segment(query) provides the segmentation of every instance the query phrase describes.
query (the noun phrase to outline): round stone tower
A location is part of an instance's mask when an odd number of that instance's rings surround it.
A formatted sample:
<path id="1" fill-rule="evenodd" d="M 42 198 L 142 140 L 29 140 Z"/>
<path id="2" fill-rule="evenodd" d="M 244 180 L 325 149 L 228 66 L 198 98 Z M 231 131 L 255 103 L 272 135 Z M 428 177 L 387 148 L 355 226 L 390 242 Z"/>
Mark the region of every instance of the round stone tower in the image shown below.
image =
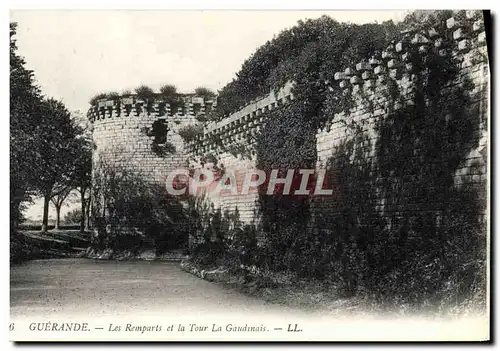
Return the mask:
<path id="1" fill-rule="evenodd" d="M 94 144 L 93 161 L 95 170 L 99 170 L 99 165 L 103 162 L 137 172 L 146 180 L 160 183 L 164 182 L 169 171 L 179 167 L 185 166 L 187 155 L 182 139 L 177 132 L 183 127 L 195 123 L 197 115 L 207 113 L 214 105 L 214 101 L 191 95 L 180 95 L 180 103 L 173 107 L 177 111 L 171 111 L 171 105 L 158 98 L 147 100 L 135 96 L 119 97 L 111 99 L 103 99 L 96 102 L 88 111 L 88 117 L 92 123 Z"/>
<path id="2" fill-rule="evenodd" d="M 201 115 L 209 113 L 215 104 L 214 100 L 194 95 L 178 95 L 173 103 L 168 103 L 158 95 L 147 99 L 141 98 L 136 95 L 128 95 L 102 99 L 95 102 L 89 110 L 87 116 L 91 122 L 94 142 L 92 184 L 92 217 L 94 222 L 95 234 L 104 237 L 108 234 L 110 224 L 107 219 L 109 215 L 109 196 L 107 200 L 103 187 L 112 187 L 113 179 L 105 171 L 113 168 L 114 175 L 126 172 L 138 177 L 142 182 L 164 186 L 169 172 L 177 168 L 186 167 L 188 155 L 182 139 L 178 133 L 184 126 L 196 123 L 196 118 Z M 130 231 L 137 231 L 137 228 L 119 228 L 120 235 Z"/>

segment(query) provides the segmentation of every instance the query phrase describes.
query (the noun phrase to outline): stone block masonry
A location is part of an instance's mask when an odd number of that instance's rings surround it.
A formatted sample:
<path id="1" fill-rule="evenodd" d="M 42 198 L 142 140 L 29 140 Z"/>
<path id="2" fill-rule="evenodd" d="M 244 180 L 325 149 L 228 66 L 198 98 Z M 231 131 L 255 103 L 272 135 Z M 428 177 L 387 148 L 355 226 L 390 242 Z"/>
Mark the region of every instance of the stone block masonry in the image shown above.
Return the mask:
<path id="1" fill-rule="evenodd" d="M 264 126 L 266 112 L 279 108 L 294 99 L 292 91 L 293 83 L 289 82 L 276 93 L 272 92 L 267 96 L 256 100 L 219 122 L 210 123 L 205 126 L 203 135 L 187 145 L 190 158 L 189 166 L 195 169 L 201 167 L 210 169 L 215 167 L 237 170 L 251 170 L 256 168 L 256 153 L 255 146 L 257 137 Z M 235 212 L 237 208 L 242 223 L 256 223 L 259 219 L 258 194 L 252 191 L 245 195 L 238 194 L 234 195 L 226 194 L 219 196 L 207 193 L 208 200 L 223 211 Z M 244 177 L 243 172 L 236 172 L 236 182 L 240 190 Z M 217 160 L 217 164 L 201 162 L 208 155 L 213 155 Z"/>
<path id="2" fill-rule="evenodd" d="M 336 82 L 328 82 L 332 90 L 341 88 L 344 95 L 352 98 L 353 106 L 348 112 L 332 114 L 324 127 L 317 131 L 317 169 L 324 169 L 335 151 L 343 141 L 362 131 L 366 137 L 364 151 L 366 159 L 375 162 L 375 146 L 380 137 L 375 128 L 378 122 L 387 117 L 391 108 L 396 110 L 402 107 L 400 101 L 393 104 L 387 99 L 388 81 L 396 81 L 398 93 L 405 98 L 406 104 L 411 105 L 414 97 L 416 74 L 425 76 L 429 72 L 414 72 L 409 51 L 417 52 L 423 56 L 430 50 L 437 50 L 440 55 L 452 55 L 460 65 L 457 77 L 446 88 L 452 97 L 454 87 L 462 85 L 468 79 L 473 85 L 471 92 L 473 105 L 477 105 L 480 123 L 474 127 L 479 130 L 477 144 L 457 171 L 454 178 L 457 187 L 473 185 L 486 190 L 489 99 L 489 70 L 483 20 L 481 11 L 467 11 L 467 18 L 461 21 L 451 18 L 446 21 L 446 30 L 440 33 L 433 28 L 424 30 L 413 28 L 401 33 L 401 41 L 392 44 L 378 56 L 370 57 L 335 74 Z M 293 100 L 293 83 L 289 82 L 279 93 L 277 97 L 272 94 L 248 105 L 219 123 L 206 126 L 204 135 L 189 146 L 190 155 L 200 157 L 208 153 L 215 155 L 223 165 L 235 168 L 255 166 L 255 138 L 265 125 L 267 116 L 265 112 L 280 107 Z M 257 198 L 240 199 L 224 197 L 211 200 L 221 208 L 234 209 L 238 206 L 239 211 L 246 214 L 244 218 L 250 221 L 256 220 L 255 214 L 259 212 Z M 314 202 L 314 206 L 323 206 L 330 211 L 339 205 L 339 199 L 329 199 L 322 198 Z M 244 157 L 242 151 L 236 158 L 225 151 L 235 145 L 241 145 L 248 155 Z M 454 47 L 443 48 L 443 38 L 453 38 Z M 383 213 L 385 203 L 391 199 L 379 198 L 377 209 Z M 346 128 L 345 119 L 362 129 Z M 397 145 L 394 145 L 394 153 L 398 152 Z M 200 164 L 190 162 L 197 168 Z"/>
<path id="3" fill-rule="evenodd" d="M 352 97 L 354 107 L 348 112 L 331 115 L 326 125 L 317 132 L 317 168 L 323 168 L 327 166 L 334 150 L 338 150 L 341 144 L 347 140 L 352 140 L 358 135 L 363 135 L 365 139 L 356 146 L 364 155 L 364 160 L 373 164 L 370 167 L 374 177 L 383 173 L 377 170 L 376 146 L 380 144 L 381 136 L 377 126 L 393 112 L 416 103 L 414 101 L 417 78 L 431 79 L 428 72 L 416 72 L 412 66 L 410 54 L 417 52 L 424 56 L 429 50 L 437 50 L 440 56 L 450 55 L 459 66 L 458 75 L 440 92 L 444 98 L 442 102 L 453 101 L 455 92 L 469 83 L 473 86 L 467 88 L 471 103 L 467 108 L 476 111 L 477 117 L 471 127 L 474 131 L 475 139 L 470 141 L 473 146 L 453 175 L 455 188 L 474 187 L 486 204 L 488 181 L 487 177 L 488 149 L 489 83 L 489 72 L 488 57 L 481 11 L 467 11 L 467 18 L 461 21 L 451 18 L 446 21 L 446 31 L 439 33 L 433 28 L 425 31 L 411 30 L 403 33 L 401 41 L 390 45 L 381 55 L 369 58 L 335 74 L 338 86 L 343 90 L 344 95 Z M 383 217 L 389 218 L 410 216 L 423 209 L 430 210 L 432 205 L 418 203 L 418 197 L 412 194 L 404 202 L 404 206 L 390 208 L 388 204 L 395 203 L 391 196 L 401 197 L 401 194 L 379 194 L 376 200 L 375 211 Z M 421 157 L 422 153 L 415 149 L 411 155 L 400 151 L 399 145 L 394 144 L 391 152 L 393 161 L 406 165 L 409 157 Z M 397 90 L 404 101 L 393 102 L 388 100 L 388 80 L 395 81 Z M 446 136 L 445 130 L 437 130 L 433 123 L 424 123 L 421 132 L 441 138 Z M 333 204 L 323 200 L 314 205 L 332 213 Z M 442 48 L 444 37 L 452 38 L 453 47 Z M 373 185 L 391 181 L 390 176 L 384 179 L 370 179 Z M 485 224 L 487 206 L 480 215 Z M 405 182 L 411 182 L 414 175 L 408 174 Z M 401 177 L 394 177 L 394 182 L 401 181 Z M 349 121 L 350 125 L 355 127 L 346 127 L 345 121 Z M 421 187 L 432 186 L 423 183 Z"/>
<path id="4" fill-rule="evenodd" d="M 93 125 L 93 137 L 95 145 L 93 156 L 94 170 L 99 169 L 99 163 L 105 161 L 109 164 L 136 172 L 142 176 L 144 180 L 159 183 L 164 183 L 169 172 L 180 167 L 186 167 L 187 153 L 183 141 L 177 132 L 183 127 L 195 122 L 195 115 L 193 111 L 193 105 L 200 105 L 199 112 L 205 112 L 205 106 L 212 106 L 213 101 L 209 100 L 205 104 L 203 98 L 194 97 L 190 100 L 197 103 L 186 102 L 184 106 L 187 113 L 171 113 L 168 104 L 162 106 L 162 102 L 156 101 L 148 107 L 147 103 L 135 97 L 126 97 L 115 100 L 101 101 L 90 109 L 88 115 Z M 160 148 L 168 143 L 175 148 L 175 152 L 167 152 L 160 156 L 153 148 L 155 142 Z M 164 139 L 158 141 L 154 131 L 158 124 L 163 124 Z"/>
<path id="5" fill-rule="evenodd" d="M 367 161 L 375 157 L 374 147 L 381 137 L 376 128 L 377 123 L 387 118 L 390 112 L 402 108 L 402 101 L 394 104 L 387 99 L 388 81 L 396 81 L 398 94 L 405 97 L 405 104 L 412 105 L 417 76 L 425 76 L 429 72 L 414 72 L 410 52 L 424 55 L 432 50 L 440 55 L 452 55 L 460 64 L 458 77 L 446 88 L 451 96 L 454 88 L 469 80 L 472 84 L 471 94 L 473 103 L 477 108 L 481 118 L 477 126 L 478 134 L 477 146 L 469 152 L 464 163 L 460 165 L 454 177 L 457 188 L 475 183 L 480 189 L 487 189 L 489 94 L 489 70 L 483 20 L 481 11 L 467 11 L 467 17 L 462 20 L 451 18 L 445 22 L 445 30 L 413 28 L 401 33 L 401 40 L 392 44 L 380 54 L 352 64 L 344 70 L 335 74 L 336 81 L 327 83 L 333 91 L 340 89 L 344 95 L 352 97 L 353 107 L 348 111 L 331 115 L 325 125 L 317 131 L 317 169 L 325 168 L 329 160 L 344 140 L 352 138 L 360 129 L 366 137 L 364 150 Z M 273 93 L 256 100 L 218 122 L 205 124 L 203 135 L 186 145 L 176 132 L 183 126 L 196 123 L 195 113 L 203 113 L 214 107 L 216 102 L 195 97 L 188 99 L 178 111 L 171 111 L 168 105 L 156 100 L 152 103 L 143 102 L 136 97 L 128 97 L 113 101 L 99 101 L 89 112 L 89 118 L 93 121 L 95 142 L 94 163 L 102 156 L 118 165 L 133 169 L 154 182 L 164 182 L 169 171 L 179 167 L 213 167 L 214 163 L 203 161 L 209 155 L 215 156 L 217 168 L 252 169 L 256 166 L 255 142 L 266 122 L 268 112 L 277 109 L 294 100 L 293 82 L 288 82 L 277 94 Z M 248 223 L 259 221 L 258 196 L 254 193 L 245 196 L 229 195 L 208 198 L 217 209 L 232 211 L 238 208 L 242 222 Z M 147 133 L 156 121 L 162 121 L 168 126 L 167 141 L 175 146 L 176 152 L 159 157 L 150 147 L 155 138 Z M 380 197 L 377 208 L 383 214 L 387 209 L 385 204 L 391 200 Z M 444 38 L 452 38 L 453 47 L 443 48 Z M 313 206 L 333 206 L 324 199 L 315 202 Z M 346 128 L 346 118 L 359 129 Z"/>

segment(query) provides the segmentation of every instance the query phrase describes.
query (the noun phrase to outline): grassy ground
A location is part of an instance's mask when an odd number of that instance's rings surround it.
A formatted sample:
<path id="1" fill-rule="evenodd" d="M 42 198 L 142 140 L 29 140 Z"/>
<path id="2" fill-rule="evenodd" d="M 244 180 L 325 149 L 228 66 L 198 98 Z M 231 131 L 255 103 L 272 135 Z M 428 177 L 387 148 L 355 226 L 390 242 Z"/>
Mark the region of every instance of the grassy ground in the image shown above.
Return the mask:
<path id="1" fill-rule="evenodd" d="M 336 283 L 307 279 L 300 279 L 290 274 L 266 272 L 260 273 L 257 280 L 254 274 L 250 273 L 250 278 L 245 279 L 243 274 L 230 273 L 228 269 L 213 267 L 205 268 L 188 260 L 182 262 L 181 268 L 203 279 L 220 284 L 229 289 L 233 289 L 246 294 L 263 299 L 268 302 L 305 310 L 313 310 L 325 312 L 331 315 L 347 315 L 366 316 L 372 315 L 412 316 L 419 315 L 452 316 L 475 315 L 487 313 L 484 303 L 484 296 L 474 296 L 464 303 L 453 306 L 444 304 L 438 305 L 421 304 L 417 305 L 401 301 L 397 299 L 380 299 L 361 292 L 352 296 L 346 296 Z"/>
<path id="2" fill-rule="evenodd" d="M 299 280 L 290 274 L 265 272 L 266 278 L 259 280 L 252 277 L 246 281 L 243 275 L 231 273 L 226 268 L 204 267 L 186 260 L 181 263 L 181 268 L 203 279 L 217 283 L 226 287 L 264 300 L 271 303 L 310 311 L 315 310 L 342 315 L 347 313 L 360 314 L 382 312 L 384 308 L 365 298 L 355 297 L 343 297 L 338 288 L 320 281 L 310 280 Z"/>
<path id="3" fill-rule="evenodd" d="M 90 236 L 90 232 L 81 233 L 77 230 L 53 230 L 44 232 L 29 230 L 21 230 L 11 235 L 11 252 L 10 263 L 17 263 L 32 259 L 66 257 L 74 257 L 82 254 L 89 245 Z"/>

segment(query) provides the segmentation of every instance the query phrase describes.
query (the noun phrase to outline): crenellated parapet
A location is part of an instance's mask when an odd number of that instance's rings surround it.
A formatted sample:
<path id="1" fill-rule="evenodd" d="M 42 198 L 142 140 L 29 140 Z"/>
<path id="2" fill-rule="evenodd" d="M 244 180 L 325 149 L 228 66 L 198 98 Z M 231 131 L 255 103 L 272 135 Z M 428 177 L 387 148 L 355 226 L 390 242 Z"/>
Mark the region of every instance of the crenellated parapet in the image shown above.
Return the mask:
<path id="1" fill-rule="evenodd" d="M 379 137 L 375 126 L 393 111 L 405 105 L 414 105 L 418 83 L 430 78 L 429 68 L 425 64 L 429 57 L 447 59 L 456 70 L 457 74 L 442 94 L 452 95 L 453 87 L 468 80 L 472 82 L 473 103 L 479 103 L 483 124 L 479 128 L 483 134 L 478 147 L 467 156 L 468 161 L 457 174 L 457 179 L 468 179 L 472 164 L 482 158 L 487 141 L 487 121 L 489 77 L 486 38 L 482 11 L 469 10 L 463 15 L 442 20 L 423 21 L 401 32 L 399 39 L 390 43 L 384 50 L 351 65 L 334 74 L 334 82 L 324 81 L 331 94 L 326 93 L 325 107 L 330 101 L 334 107 L 339 96 L 351 100 L 344 111 L 324 108 L 326 118 L 316 134 L 317 168 L 325 168 L 334 150 L 354 130 L 346 128 L 347 121 L 360 128 L 368 138 L 367 144 L 375 145 Z M 288 82 L 280 89 L 255 100 L 228 116 L 216 122 L 210 122 L 210 115 L 216 106 L 216 99 L 209 99 L 194 95 L 179 95 L 173 101 L 158 94 L 147 100 L 135 94 L 99 100 L 89 109 L 88 118 L 92 121 L 97 149 L 94 155 L 103 154 L 129 168 L 134 167 L 157 182 L 163 182 L 170 170 L 180 167 L 251 168 L 256 167 L 256 142 L 270 116 L 268 112 L 279 109 L 294 100 L 294 82 Z M 255 219 L 254 211 L 257 199 L 256 194 L 246 197 L 237 196 L 211 199 L 219 208 L 232 209 L 238 208 L 243 220 L 249 222 Z M 152 146 L 158 146 L 158 139 L 174 144 L 176 151 L 166 156 L 153 153 Z M 181 137 L 180 129 L 192 125 L 197 125 L 189 141 Z M 479 162 L 478 174 L 473 174 L 473 182 L 480 182 L 485 174 L 485 162 Z M 367 159 L 374 161 L 374 147 L 365 147 Z M 165 131 L 166 138 L 159 138 L 154 128 Z M 390 98 L 391 90 L 396 90 L 398 99 Z M 211 154 L 212 161 L 206 161 Z"/>
<path id="2" fill-rule="evenodd" d="M 348 67 L 343 71 L 335 73 L 334 77 L 343 94 L 353 100 L 354 109 L 351 114 L 365 113 L 367 100 L 371 102 L 375 109 L 372 114 L 379 115 L 385 113 L 389 103 L 386 96 L 390 82 L 396 85 L 399 95 L 405 98 L 407 104 L 412 104 L 416 76 L 429 74 L 424 71 L 417 71 L 414 66 L 414 55 L 425 57 L 431 50 L 441 56 L 450 56 L 455 58 L 460 65 L 461 72 L 459 77 L 476 73 L 477 77 L 485 75 L 469 70 L 475 67 L 477 72 L 478 68 L 487 69 L 487 56 L 486 37 L 482 12 L 478 10 L 467 10 L 464 19 L 452 17 L 442 22 L 424 22 L 402 31 L 400 40 L 392 42 L 385 50 Z M 221 121 L 204 125 L 204 133 L 188 144 L 188 149 L 191 154 L 200 156 L 209 153 L 217 153 L 221 151 L 221 144 L 226 149 L 234 145 L 245 144 L 250 153 L 254 154 L 253 142 L 265 123 L 266 112 L 281 107 L 293 98 L 292 89 L 293 83 L 289 81 L 276 95 L 272 92 L 267 96 L 250 103 Z M 333 114 L 323 128 L 329 130 L 335 118 Z M 395 102 L 395 108 L 400 107 L 400 102 Z"/>
<path id="3" fill-rule="evenodd" d="M 188 155 L 181 137 L 178 133 L 182 127 L 195 123 L 196 119 L 210 113 L 216 104 L 215 99 L 209 99 L 194 95 L 177 95 L 175 99 L 171 99 L 171 103 L 159 95 L 149 99 L 145 99 L 135 95 L 128 95 L 98 100 L 90 108 L 87 115 L 92 123 L 93 137 L 95 147 L 93 152 L 94 172 L 99 172 L 103 162 L 109 166 L 126 168 L 140 174 L 145 180 L 157 183 L 164 182 L 170 171 L 185 165 Z"/>
<path id="4" fill-rule="evenodd" d="M 266 116 L 266 112 L 275 110 L 283 106 L 295 98 L 292 92 L 293 82 L 287 82 L 277 93 L 273 92 L 264 97 L 259 98 L 253 101 L 234 113 L 218 122 L 207 123 L 204 127 L 203 134 L 199 136 L 188 144 L 189 151 L 195 155 L 203 155 L 206 153 L 216 153 L 242 143 L 246 145 L 250 153 L 255 153 L 252 147 L 254 138 L 259 135 L 265 123 Z"/>
<path id="5" fill-rule="evenodd" d="M 443 85 L 439 87 L 440 103 L 445 104 L 456 99 L 454 92 L 459 91 L 465 92 L 468 96 L 467 109 L 471 110 L 478 118 L 469 127 L 476 131 L 470 150 L 454 173 L 454 182 L 458 187 L 472 185 L 484 190 L 487 173 L 488 127 L 489 103 L 489 69 L 485 29 L 482 11 L 468 10 L 463 17 L 452 17 L 442 21 L 429 21 L 403 31 L 399 40 L 393 42 L 382 52 L 335 73 L 332 90 L 341 89 L 339 96 L 350 99 L 352 103 L 343 112 L 332 112 L 325 124 L 317 132 L 317 168 L 327 167 L 333 151 L 347 139 L 353 140 L 357 137 L 362 137 L 357 145 L 357 151 L 363 154 L 364 159 L 376 170 L 379 155 L 376 151 L 382 137 L 379 126 L 394 112 L 404 107 L 415 106 L 417 90 L 424 102 L 416 100 L 418 104 L 427 104 L 429 96 L 425 94 L 426 85 L 432 78 L 432 74 L 447 74 L 435 70 L 432 65 L 442 60 L 444 64 L 438 67 L 451 68 L 454 72 L 451 80 L 441 79 Z M 422 127 L 422 132 L 439 138 L 440 130 L 424 128 L 435 128 L 433 123 L 415 124 L 414 128 Z M 377 208 L 383 212 L 387 198 L 378 198 Z M 398 157 L 400 144 L 394 143 L 394 157 Z M 398 118 L 412 118 L 411 114 L 402 113 Z M 391 88 L 397 97 L 391 96 Z M 460 115 L 445 118 L 460 118 Z M 413 155 L 419 155 L 415 149 Z M 427 116 L 431 119 L 436 116 Z"/>
<path id="6" fill-rule="evenodd" d="M 424 76 L 430 73 L 424 70 L 419 70 L 414 67 L 415 57 L 425 61 L 427 55 L 431 52 L 443 57 L 452 57 L 460 67 L 459 80 L 464 76 L 475 73 L 473 69 L 487 69 L 487 56 L 486 37 L 482 12 L 477 10 L 467 10 L 464 18 L 459 18 L 452 17 L 441 23 L 424 22 L 402 32 L 400 41 L 394 41 L 383 51 L 372 57 L 367 58 L 351 66 L 340 72 L 336 72 L 334 77 L 344 96 L 348 96 L 354 100 L 354 106 L 357 111 L 364 101 L 371 101 L 378 108 L 383 108 L 375 112 L 380 115 L 387 106 L 386 92 L 389 88 L 389 82 L 393 83 L 401 96 L 405 96 L 408 104 L 411 104 L 417 75 Z M 331 116 L 330 120 L 325 127 L 330 128 L 335 116 Z M 458 82 L 450 82 L 454 84 Z"/>
<path id="7" fill-rule="evenodd" d="M 159 93 L 153 98 L 146 99 L 136 95 L 121 96 L 114 98 L 107 98 L 99 100 L 89 109 L 87 116 L 93 122 L 108 118 L 129 117 L 144 115 L 156 118 L 181 117 L 195 117 L 209 114 L 216 106 L 216 99 L 212 98 L 206 98 L 192 94 L 179 95 L 177 101 L 169 103 L 169 99 L 163 98 Z"/>

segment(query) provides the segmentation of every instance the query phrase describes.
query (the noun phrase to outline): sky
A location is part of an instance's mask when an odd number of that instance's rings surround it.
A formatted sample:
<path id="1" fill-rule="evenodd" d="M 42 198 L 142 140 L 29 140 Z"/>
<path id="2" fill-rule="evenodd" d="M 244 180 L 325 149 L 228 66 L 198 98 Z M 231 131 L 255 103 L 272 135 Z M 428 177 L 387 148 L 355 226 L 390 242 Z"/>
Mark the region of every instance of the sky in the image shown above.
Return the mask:
<path id="1" fill-rule="evenodd" d="M 174 11 L 163 10 L 151 11 L 138 10 L 134 11 L 104 10 L 96 11 L 58 10 L 11 10 L 11 21 L 18 22 L 17 42 L 20 54 L 25 57 L 28 68 L 34 70 L 38 82 L 45 94 L 63 101 L 70 110 L 87 111 L 89 98 L 100 92 L 131 90 L 144 83 L 156 90 L 164 84 L 175 84 L 180 92 L 192 92 L 197 86 L 205 86 L 215 90 L 220 89 L 233 78 L 243 62 L 261 45 L 285 28 L 290 28 L 300 19 L 317 18 L 325 14 L 339 21 L 358 23 L 402 19 L 406 11 Z"/>
<path id="2" fill-rule="evenodd" d="M 63 101 L 70 111 L 87 111 L 90 98 L 100 92 L 132 90 L 139 85 L 145 84 L 156 90 L 164 84 L 174 84 L 180 92 L 192 92 L 197 86 L 205 86 L 216 91 L 232 80 L 244 61 L 260 46 L 284 29 L 292 27 L 299 20 L 318 18 L 325 14 L 341 22 L 364 23 L 402 20 L 407 11 L 184 11 L 160 10 L 152 11 L 138 10 L 134 11 L 114 10 L 17 10 L 11 12 L 11 21 L 18 22 L 17 43 L 20 55 L 24 56 L 27 67 L 35 72 L 36 79 L 44 94 Z M 43 203 L 39 198 L 25 212 L 27 218 L 40 219 Z M 79 204 L 74 204 L 63 207 L 61 217 Z M 55 218 L 55 209 L 51 206 L 50 217 Z"/>

